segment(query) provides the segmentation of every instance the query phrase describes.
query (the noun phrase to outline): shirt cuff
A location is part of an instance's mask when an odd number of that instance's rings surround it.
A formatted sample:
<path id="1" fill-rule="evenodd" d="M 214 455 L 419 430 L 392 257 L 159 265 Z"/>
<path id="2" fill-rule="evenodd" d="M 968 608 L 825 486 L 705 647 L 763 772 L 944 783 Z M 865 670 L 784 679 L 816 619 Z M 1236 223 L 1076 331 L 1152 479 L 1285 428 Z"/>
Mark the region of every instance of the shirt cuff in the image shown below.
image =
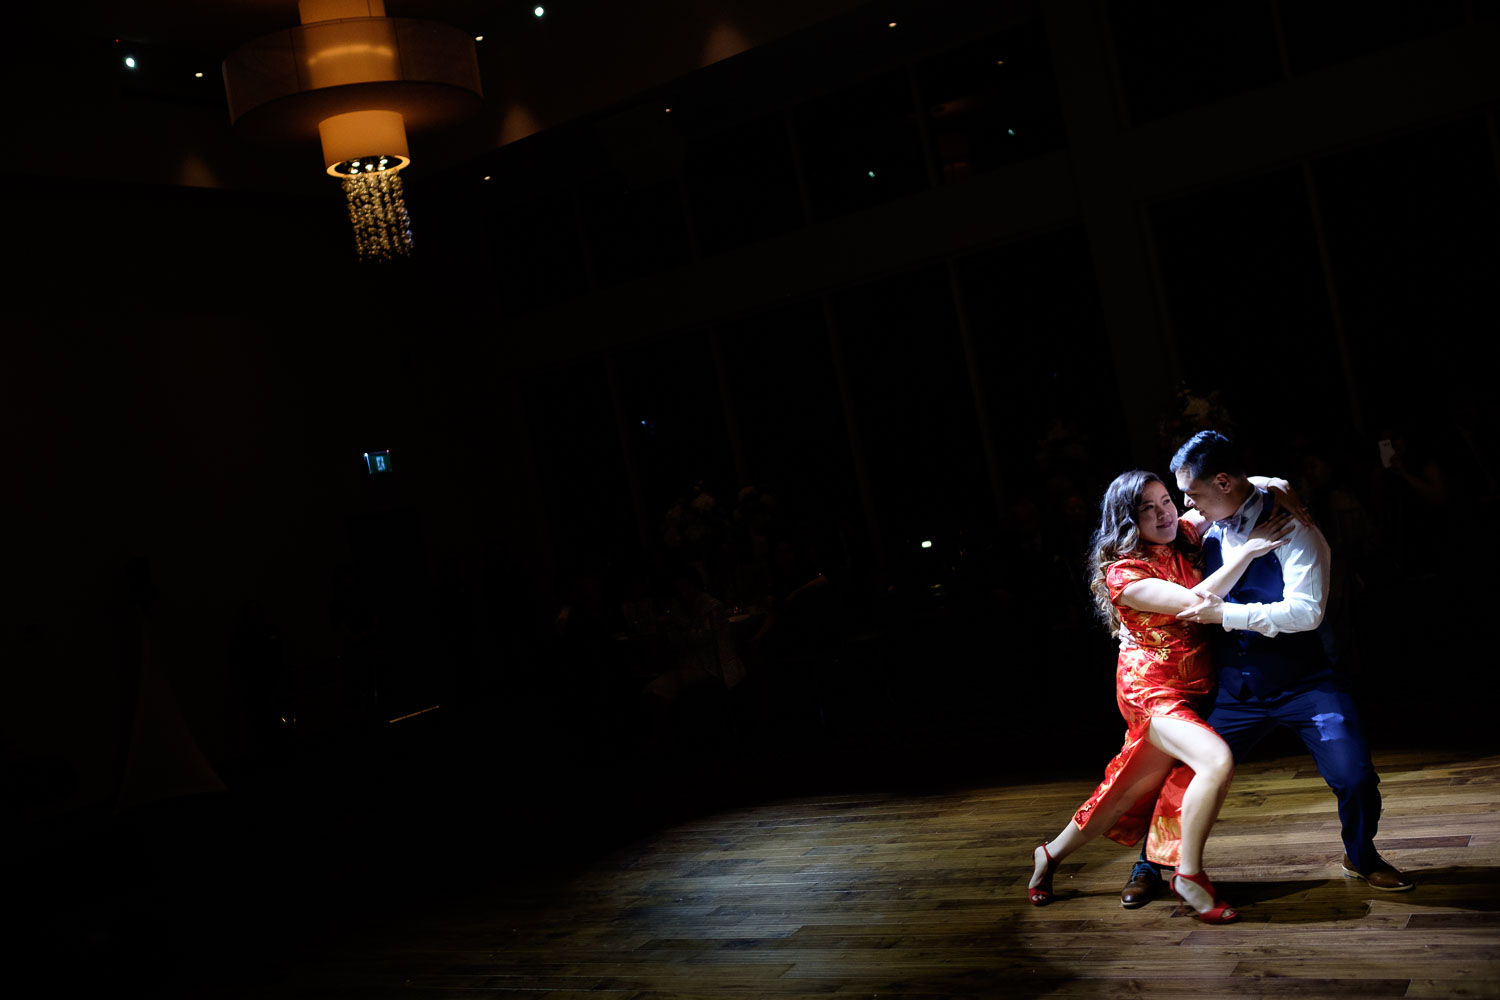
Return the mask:
<path id="1" fill-rule="evenodd" d="M 1222 626 L 1227 631 L 1248 629 L 1249 611 L 1248 606 L 1239 604 L 1225 603 L 1223 607 L 1223 619 Z"/>

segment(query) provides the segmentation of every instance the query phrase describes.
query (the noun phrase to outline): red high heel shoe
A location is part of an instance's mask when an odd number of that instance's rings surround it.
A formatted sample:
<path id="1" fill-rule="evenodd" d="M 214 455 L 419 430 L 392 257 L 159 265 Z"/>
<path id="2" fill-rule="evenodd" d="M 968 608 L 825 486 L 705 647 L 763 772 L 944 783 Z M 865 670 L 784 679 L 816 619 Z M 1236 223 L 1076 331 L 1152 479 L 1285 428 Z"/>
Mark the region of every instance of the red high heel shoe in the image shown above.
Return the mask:
<path id="1" fill-rule="evenodd" d="M 1205 873 L 1201 871 L 1193 876 L 1174 872 L 1170 885 L 1173 892 L 1192 914 L 1205 923 L 1218 924 L 1227 924 L 1238 920 L 1241 916 L 1230 905 L 1218 898 L 1216 889 Z M 1197 911 L 1177 889 L 1175 881 L 1179 878 L 1184 879 L 1200 887 L 1215 900 L 1214 906 L 1206 911 Z"/>
<path id="2" fill-rule="evenodd" d="M 1033 905 L 1044 905 L 1052 901 L 1054 897 L 1052 882 L 1053 876 L 1058 866 L 1059 862 L 1052 857 L 1047 849 L 1047 845 L 1044 841 L 1039 846 L 1047 858 L 1047 864 L 1045 873 L 1040 883 L 1036 886 L 1028 887 L 1028 898 Z"/>

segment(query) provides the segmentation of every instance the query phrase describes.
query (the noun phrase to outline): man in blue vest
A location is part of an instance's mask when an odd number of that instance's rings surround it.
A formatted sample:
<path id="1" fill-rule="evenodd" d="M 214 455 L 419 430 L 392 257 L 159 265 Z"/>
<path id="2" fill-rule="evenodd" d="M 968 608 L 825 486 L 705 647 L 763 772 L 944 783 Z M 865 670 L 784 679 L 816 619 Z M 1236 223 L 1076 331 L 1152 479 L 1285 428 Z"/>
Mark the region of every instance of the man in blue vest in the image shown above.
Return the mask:
<path id="1" fill-rule="evenodd" d="M 1208 640 L 1218 677 L 1214 704 L 1206 720 L 1226 741 L 1237 759 L 1279 725 L 1290 728 L 1303 739 L 1320 773 L 1337 797 L 1344 846 L 1343 873 L 1384 891 L 1409 891 L 1415 883 L 1380 857 L 1373 844 L 1381 809 L 1378 779 L 1348 683 L 1335 671 L 1318 632 L 1326 608 L 1330 560 L 1328 544 L 1318 528 L 1298 523 L 1282 548 L 1255 559 L 1223 602 L 1211 598 L 1180 616 L 1208 624 Z M 1203 550 L 1205 576 L 1222 567 L 1224 551 L 1243 545 L 1257 524 L 1272 515 L 1273 499 L 1246 477 L 1243 463 L 1228 439 L 1214 431 L 1201 431 L 1180 448 L 1169 465 L 1188 505 L 1204 517 Z M 1147 860 L 1144 848 L 1120 899 L 1127 909 L 1144 905 L 1161 890 L 1161 871 Z"/>

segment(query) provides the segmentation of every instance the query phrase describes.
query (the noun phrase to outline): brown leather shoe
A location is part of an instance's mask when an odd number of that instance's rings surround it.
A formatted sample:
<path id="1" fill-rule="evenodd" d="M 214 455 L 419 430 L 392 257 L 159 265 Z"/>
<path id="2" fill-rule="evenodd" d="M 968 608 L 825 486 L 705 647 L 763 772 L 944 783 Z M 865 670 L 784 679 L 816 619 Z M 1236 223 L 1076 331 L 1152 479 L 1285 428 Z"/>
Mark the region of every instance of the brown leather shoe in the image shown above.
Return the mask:
<path id="1" fill-rule="evenodd" d="M 1374 888 L 1386 891 L 1406 891 L 1415 888 L 1415 882 L 1382 859 L 1378 859 L 1377 864 L 1366 872 L 1359 871 L 1345 854 L 1342 860 L 1342 870 L 1346 878 L 1362 879 Z"/>
<path id="2" fill-rule="evenodd" d="M 1128 909 L 1140 908 L 1150 902 L 1161 892 L 1164 883 L 1156 869 L 1148 863 L 1137 862 L 1121 894 L 1121 906 Z"/>

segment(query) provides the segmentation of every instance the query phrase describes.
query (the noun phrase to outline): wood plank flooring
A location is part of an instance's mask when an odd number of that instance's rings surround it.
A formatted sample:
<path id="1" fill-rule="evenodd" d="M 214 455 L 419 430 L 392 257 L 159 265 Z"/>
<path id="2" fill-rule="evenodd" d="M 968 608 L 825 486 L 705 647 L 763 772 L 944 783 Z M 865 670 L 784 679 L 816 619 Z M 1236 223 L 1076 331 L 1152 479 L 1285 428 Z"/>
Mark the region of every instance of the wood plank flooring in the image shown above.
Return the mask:
<path id="1" fill-rule="evenodd" d="M 1420 880 L 1413 893 L 1384 893 L 1340 876 L 1338 826 L 1333 799 L 1304 755 L 1242 767 L 1209 847 L 1209 868 L 1223 892 L 1245 915 L 1240 925 L 1206 928 L 1162 900 L 1127 912 L 1117 902 L 1133 852 L 1099 840 L 1068 859 L 1056 877 L 1061 899 L 1040 909 L 1025 902 L 1029 847 L 1058 829 L 1098 777 L 918 795 L 871 790 L 746 806 L 677 825 L 577 870 L 530 876 L 392 923 L 288 969 L 282 980 L 256 988 L 255 996 L 401 998 L 492 996 L 515 1000 L 705 1000 L 709 998 L 970 997 L 1500 997 L 1500 756 L 1464 760 L 1448 752 L 1379 754 L 1385 808 L 1378 845 L 1388 859 Z"/>

